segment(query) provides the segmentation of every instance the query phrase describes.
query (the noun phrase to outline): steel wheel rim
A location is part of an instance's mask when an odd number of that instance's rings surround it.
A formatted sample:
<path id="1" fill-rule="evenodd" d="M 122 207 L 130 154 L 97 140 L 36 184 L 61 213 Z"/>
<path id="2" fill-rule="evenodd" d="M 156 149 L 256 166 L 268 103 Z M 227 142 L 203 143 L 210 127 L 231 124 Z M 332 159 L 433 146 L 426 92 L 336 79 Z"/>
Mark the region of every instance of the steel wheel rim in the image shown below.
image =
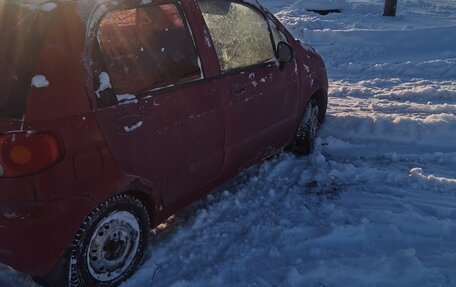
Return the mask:
<path id="1" fill-rule="evenodd" d="M 120 277 L 129 267 L 134 260 L 139 251 L 140 235 L 140 224 L 138 219 L 131 213 L 127 211 L 116 211 L 111 213 L 100 221 L 95 228 L 93 234 L 89 243 L 86 258 L 88 269 L 92 277 L 101 282 L 106 282 L 114 280 Z"/>

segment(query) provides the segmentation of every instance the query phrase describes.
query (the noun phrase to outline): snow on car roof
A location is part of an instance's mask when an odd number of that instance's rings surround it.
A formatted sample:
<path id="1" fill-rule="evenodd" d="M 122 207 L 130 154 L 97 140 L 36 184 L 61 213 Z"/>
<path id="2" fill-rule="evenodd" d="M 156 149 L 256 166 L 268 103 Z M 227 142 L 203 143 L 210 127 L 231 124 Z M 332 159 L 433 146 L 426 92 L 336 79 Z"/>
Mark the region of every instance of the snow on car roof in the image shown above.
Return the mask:
<path id="1" fill-rule="evenodd" d="M 20 5 L 25 7 L 31 10 L 40 10 L 48 12 L 51 11 L 57 7 L 57 5 L 56 1 L 42 0 L 22 0 L 12 1 L 7 0 L 3 1 L 6 2 Z"/>

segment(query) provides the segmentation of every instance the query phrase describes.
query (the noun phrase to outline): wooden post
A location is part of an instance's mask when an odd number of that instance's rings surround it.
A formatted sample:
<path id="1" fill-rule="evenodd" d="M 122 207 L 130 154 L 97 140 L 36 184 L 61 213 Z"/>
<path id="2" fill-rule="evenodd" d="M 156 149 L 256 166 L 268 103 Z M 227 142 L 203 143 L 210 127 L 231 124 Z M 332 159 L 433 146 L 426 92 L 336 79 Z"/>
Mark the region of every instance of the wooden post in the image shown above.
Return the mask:
<path id="1" fill-rule="evenodd" d="M 396 14 L 397 0 L 385 0 L 385 3 L 383 16 L 396 16 Z"/>

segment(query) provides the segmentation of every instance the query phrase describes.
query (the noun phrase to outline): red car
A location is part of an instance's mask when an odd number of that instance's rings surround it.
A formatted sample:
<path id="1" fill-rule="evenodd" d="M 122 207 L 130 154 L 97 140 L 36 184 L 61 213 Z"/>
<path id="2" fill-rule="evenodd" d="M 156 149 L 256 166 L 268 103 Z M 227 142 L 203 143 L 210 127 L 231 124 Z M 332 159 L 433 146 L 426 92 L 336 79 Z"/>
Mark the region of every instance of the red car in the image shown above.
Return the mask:
<path id="1" fill-rule="evenodd" d="M 294 39 L 270 12 L 253 0 L 146 0 L 88 1 L 0 0 L 0 262 L 33 276 L 36 281 L 45 286 L 116 286 L 129 277 L 142 261 L 147 248 L 149 231 L 172 214 L 248 167 L 286 148 L 299 153 L 311 152 L 317 128 L 323 122 L 326 112 L 328 87 L 326 69 L 320 56 L 311 48 Z"/>

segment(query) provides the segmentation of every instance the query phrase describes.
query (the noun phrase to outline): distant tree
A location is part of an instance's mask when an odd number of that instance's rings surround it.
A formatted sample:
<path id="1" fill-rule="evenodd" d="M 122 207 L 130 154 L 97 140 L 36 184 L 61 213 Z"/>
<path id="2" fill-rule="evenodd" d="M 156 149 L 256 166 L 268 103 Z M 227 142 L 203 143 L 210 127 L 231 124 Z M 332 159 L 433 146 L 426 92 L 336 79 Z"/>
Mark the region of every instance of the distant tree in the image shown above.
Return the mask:
<path id="1" fill-rule="evenodd" d="M 397 0 L 385 0 L 385 3 L 383 16 L 396 16 L 396 14 Z"/>

